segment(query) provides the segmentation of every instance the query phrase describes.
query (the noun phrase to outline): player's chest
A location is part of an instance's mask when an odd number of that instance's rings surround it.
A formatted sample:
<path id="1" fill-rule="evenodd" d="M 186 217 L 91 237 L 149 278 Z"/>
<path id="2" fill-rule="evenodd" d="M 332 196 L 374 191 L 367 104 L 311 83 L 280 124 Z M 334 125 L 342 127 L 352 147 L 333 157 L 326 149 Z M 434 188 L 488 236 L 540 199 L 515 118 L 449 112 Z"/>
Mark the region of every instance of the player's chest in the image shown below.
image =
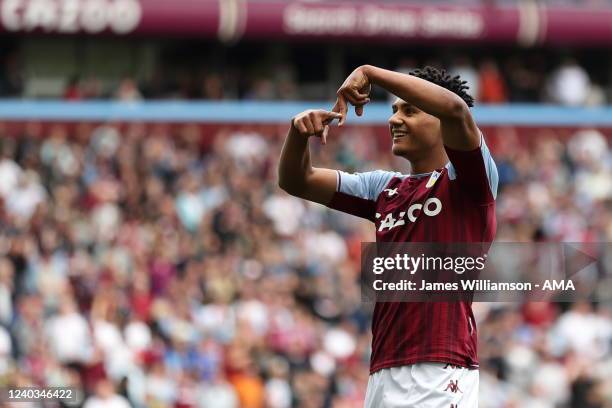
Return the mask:
<path id="1" fill-rule="evenodd" d="M 448 210 L 451 197 L 450 185 L 446 170 L 442 172 L 418 179 L 409 178 L 402 180 L 397 179 L 392 181 L 378 197 L 376 209 L 375 220 L 377 235 L 382 238 L 389 234 L 395 235 L 398 231 L 409 231 L 419 224 L 436 222 L 438 218 L 443 217 L 444 212 Z"/>

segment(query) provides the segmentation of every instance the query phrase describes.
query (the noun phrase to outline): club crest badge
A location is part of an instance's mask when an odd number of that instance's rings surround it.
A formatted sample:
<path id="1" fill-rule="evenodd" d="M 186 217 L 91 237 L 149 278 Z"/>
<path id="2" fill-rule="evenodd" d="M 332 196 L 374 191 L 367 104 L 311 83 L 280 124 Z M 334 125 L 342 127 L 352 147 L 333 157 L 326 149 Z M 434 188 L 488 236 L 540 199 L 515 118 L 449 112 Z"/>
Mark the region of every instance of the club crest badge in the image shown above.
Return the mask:
<path id="1" fill-rule="evenodd" d="M 426 188 L 430 188 L 435 184 L 441 173 L 438 172 L 434 170 L 431 175 L 426 185 Z"/>

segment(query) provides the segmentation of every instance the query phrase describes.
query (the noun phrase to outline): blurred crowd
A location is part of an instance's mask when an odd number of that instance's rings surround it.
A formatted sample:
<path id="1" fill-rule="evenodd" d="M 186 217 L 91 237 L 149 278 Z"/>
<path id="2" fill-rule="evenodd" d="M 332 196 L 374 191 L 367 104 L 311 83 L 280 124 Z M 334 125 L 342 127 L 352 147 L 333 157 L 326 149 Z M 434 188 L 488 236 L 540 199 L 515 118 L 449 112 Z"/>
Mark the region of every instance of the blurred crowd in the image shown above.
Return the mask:
<path id="1" fill-rule="evenodd" d="M 370 223 L 291 197 L 276 187 L 276 164 L 283 135 L 272 132 L 218 130 L 214 136 L 193 125 L 178 129 L 81 125 L 70 131 L 58 126 L 45 129 L 30 127 L 19 138 L 0 137 L 0 386 L 71 386 L 78 390 L 79 401 L 85 408 L 116 407 L 289 408 L 362 407 L 368 375 L 371 304 L 362 303 L 358 282 L 360 243 L 375 238 Z M 481 408 L 602 408 L 612 406 L 612 321 L 610 305 L 541 303 L 521 304 L 475 303 L 479 332 Z M 583 129 L 564 142 L 547 132 L 524 144 L 510 128 L 489 141 L 499 167 L 498 234 L 499 241 L 612 241 L 612 151 L 608 140 L 596 130 Z M 377 168 L 407 170 L 402 162 L 377 148 L 376 138 L 365 128 L 348 129 L 323 147 L 313 142 L 313 159 L 317 165 L 353 171 Z"/>
<path id="2" fill-rule="evenodd" d="M 549 103 L 571 106 L 594 106 L 608 104 L 612 99 L 612 88 L 603 83 L 598 83 L 576 59 L 569 57 L 565 58 L 552 68 L 547 66 L 546 58 L 527 59 L 511 58 L 501 61 L 491 58 L 486 58 L 476 62 L 467 57 L 455 58 L 449 68 L 451 74 L 461 76 L 470 86 L 470 94 L 474 96 L 477 103 L 498 104 L 514 102 Z M 296 68 L 290 64 L 279 64 L 265 76 L 242 71 L 234 66 L 223 72 L 202 72 L 180 76 L 177 83 L 168 82 L 167 78 L 178 78 L 174 76 L 158 73 L 152 78 L 141 83 L 130 77 L 123 78 L 107 97 L 125 101 L 167 98 L 216 100 L 233 99 L 258 100 L 290 100 L 327 99 L 340 82 L 326 85 L 300 85 Z M 91 78 L 85 81 L 75 78 L 68 85 L 63 96 L 69 100 L 79 100 L 104 96 L 100 87 L 96 87 L 96 80 Z M 400 60 L 398 66 L 388 68 L 406 72 L 429 64 L 439 67 L 444 66 L 437 60 L 418 60 L 408 58 Z M 386 97 L 381 90 L 375 88 L 375 96 Z M 330 79 L 320 78 L 324 83 Z"/>
<path id="3" fill-rule="evenodd" d="M 129 101 L 168 99 L 213 100 L 326 100 L 333 96 L 346 75 L 359 65 L 368 63 L 391 69 L 404 71 L 429 65 L 448 68 L 453 75 L 459 75 L 466 80 L 477 103 L 499 104 L 516 102 L 533 103 L 551 103 L 569 106 L 589 106 L 610 104 L 612 100 L 612 60 L 607 52 L 592 51 L 586 55 L 573 55 L 569 52 L 501 50 L 497 55 L 484 50 L 461 50 L 447 53 L 438 50 L 374 48 L 365 55 L 349 45 L 334 48 L 340 53 L 337 59 L 329 57 L 333 51 L 315 52 L 306 46 L 293 50 L 288 44 L 280 56 L 270 57 L 276 51 L 260 44 L 242 44 L 231 50 L 219 50 L 193 42 L 188 48 L 202 48 L 201 54 L 161 55 L 148 74 L 135 74 L 112 78 L 96 75 L 95 71 L 58 78 L 47 78 L 42 74 L 27 74 L 17 52 L 0 59 L 0 97 L 57 97 L 72 101 L 98 99 Z M 384 100 L 388 96 L 380 89 L 374 88 L 373 99 Z"/>
<path id="4" fill-rule="evenodd" d="M 499 104 L 512 102 L 551 103 L 569 106 L 593 106 L 607 104 L 612 100 L 612 89 L 594 80 L 586 69 L 575 59 L 568 57 L 552 68 L 548 67 L 546 59 L 523 60 L 514 57 L 501 62 L 491 58 L 475 62 L 466 56 L 454 60 L 449 69 L 451 74 L 460 76 L 466 80 L 477 103 Z M 333 85 L 325 86 L 315 85 L 310 87 L 299 85 L 296 68 L 290 64 L 280 64 L 266 76 L 242 72 L 235 66 L 224 72 L 203 72 L 185 76 L 173 85 L 165 80 L 174 76 L 160 74 L 149 81 L 138 82 L 129 77 L 123 78 L 109 96 L 118 100 L 131 101 L 144 99 L 179 98 L 216 100 L 231 99 L 262 100 L 285 100 L 326 99 L 330 89 L 335 89 Z M 71 100 L 102 96 L 99 89 L 91 86 L 93 79 L 85 81 L 76 80 L 70 83 L 64 92 L 64 98 Z M 425 60 L 420 63 L 413 59 L 401 59 L 397 67 L 388 68 L 407 72 L 427 64 L 440 67 L 441 63 L 435 60 Z M 385 96 L 377 89 L 379 96 Z"/>

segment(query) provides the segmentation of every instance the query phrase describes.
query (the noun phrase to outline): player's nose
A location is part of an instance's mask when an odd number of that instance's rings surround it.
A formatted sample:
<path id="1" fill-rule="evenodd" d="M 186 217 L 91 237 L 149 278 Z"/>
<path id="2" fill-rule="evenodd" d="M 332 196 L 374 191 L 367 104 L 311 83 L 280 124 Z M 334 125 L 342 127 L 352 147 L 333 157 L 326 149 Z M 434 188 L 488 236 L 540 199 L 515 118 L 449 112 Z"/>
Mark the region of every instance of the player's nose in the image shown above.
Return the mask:
<path id="1" fill-rule="evenodd" d="M 388 122 L 391 127 L 395 127 L 403 125 L 402 124 L 402 122 L 397 113 L 395 113 L 389 117 Z"/>

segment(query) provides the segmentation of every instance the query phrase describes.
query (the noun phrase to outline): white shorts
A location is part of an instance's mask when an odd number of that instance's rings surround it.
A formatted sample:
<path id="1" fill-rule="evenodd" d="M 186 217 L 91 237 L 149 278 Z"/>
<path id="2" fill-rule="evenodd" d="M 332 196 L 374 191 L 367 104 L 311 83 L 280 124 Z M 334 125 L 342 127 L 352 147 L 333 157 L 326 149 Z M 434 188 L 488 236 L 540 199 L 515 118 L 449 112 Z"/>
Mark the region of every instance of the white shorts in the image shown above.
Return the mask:
<path id="1" fill-rule="evenodd" d="M 442 363 L 418 363 L 418 364 L 382 369 L 370 375 L 364 404 L 365 408 L 478 408 L 479 371 Z"/>

